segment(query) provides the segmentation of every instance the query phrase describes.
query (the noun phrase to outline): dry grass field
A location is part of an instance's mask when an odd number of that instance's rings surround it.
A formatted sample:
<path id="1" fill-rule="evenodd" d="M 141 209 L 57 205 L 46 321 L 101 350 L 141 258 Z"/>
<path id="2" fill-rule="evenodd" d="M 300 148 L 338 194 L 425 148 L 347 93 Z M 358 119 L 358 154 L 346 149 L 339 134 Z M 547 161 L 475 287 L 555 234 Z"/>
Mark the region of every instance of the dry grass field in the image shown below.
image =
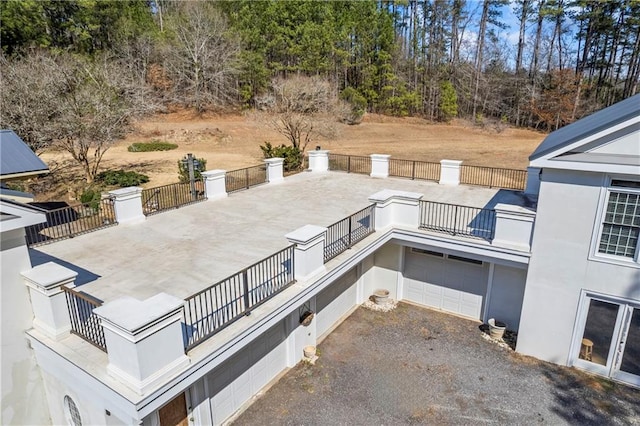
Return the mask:
<path id="1" fill-rule="evenodd" d="M 231 170 L 262 163 L 262 153 L 259 146 L 267 140 L 275 145 L 286 142 L 285 138 L 262 123 L 243 115 L 219 115 L 198 116 L 189 110 L 154 116 L 138 123 L 133 133 L 109 149 L 103 158 L 101 170 L 120 169 L 133 170 L 147 175 L 152 179 L 144 186 L 153 187 L 178 181 L 177 161 L 189 152 L 207 160 L 207 168 Z M 396 158 L 437 162 L 443 159 L 464 160 L 464 164 L 522 169 L 528 165 L 528 156 L 543 139 L 545 134 L 526 130 L 507 128 L 500 132 L 491 127 L 481 128 L 459 121 L 448 124 L 436 124 L 417 118 L 398 118 L 369 114 L 360 125 L 352 126 L 338 124 L 336 137 L 331 140 L 319 140 L 307 149 L 313 149 L 318 145 L 335 153 L 359 155 L 368 155 L 374 153 L 389 154 Z M 59 198 L 63 194 L 77 192 L 82 185 L 82 175 L 79 169 L 73 165 L 68 154 L 51 150 L 40 155 L 43 161 L 58 165 L 58 185 L 53 192 Z M 131 153 L 126 150 L 132 142 L 145 142 L 158 140 L 179 144 L 178 148 L 172 151 Z"/>

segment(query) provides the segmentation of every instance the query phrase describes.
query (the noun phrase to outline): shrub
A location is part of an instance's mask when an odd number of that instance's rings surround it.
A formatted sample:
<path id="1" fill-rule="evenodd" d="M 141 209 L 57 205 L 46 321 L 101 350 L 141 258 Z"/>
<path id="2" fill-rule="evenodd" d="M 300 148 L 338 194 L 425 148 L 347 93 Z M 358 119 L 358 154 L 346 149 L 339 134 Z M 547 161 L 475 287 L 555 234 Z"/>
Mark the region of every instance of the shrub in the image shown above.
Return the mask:
<path id="1" fill-rule="evenodd" d="M 130 152 L 140 152 L 161 151 L 165 151 L 172 150 L 178 148 L 177 144 L 170 143 L 157 140 L 153 140 L 150 142 L 140 142 L 131 144 L 127 149 Z"/>
<path id="2" fill-rule="evenodd" d="M 145 175 L 132 171 L 116 170 L 110 170 L 99 173 L 96 179 L 97 181 L 106 185 L 123 187 L 136 186 L 145 183 L 149 181 L 149 177 Z"/>
<path id="3" fill-rule="evenodd" d="M 183 183 L 189 182 L 189 175 L 188 164 L 182 160 L 178 160 L 178 165 L 179 181 Z M 202 179 L 201 171 L 206 170 L 206 166 L 207 160 L 203 158 L 197 158 L 196 161 L 199 162 L 199 168 L 194 168 L 194 176 L 196 180 Z"/>
<path id="4" fill-rule="evenodd" d="M 80 202 L 83 204 L 88 204 L 96 212 L 99 208 L 101 197 L 101 193 L 99 190 L 92 188 L 86 188 L 80 196 Z"/>
<path id="5" fill-rule="evenodd" d="M 439 116 L 441 121 L 449 122 L 458 115 L 458 101 L 456 92 L 451 82 L 449 81 L 444 81 L 440 87 L 440 112 Z"/>
<path id="6" fill-rule="evenodd" d="M 293 171 L 301 168 L 303 159 L 303 154 L 301 150 L 296 147 L 283 145 L 273 147 L 270 142 L 266 141 L 265 144 L 260 146 L 261 149 L 265 158 L 284 158 L 284 162 L 283 167 L 285 171 Z"/>

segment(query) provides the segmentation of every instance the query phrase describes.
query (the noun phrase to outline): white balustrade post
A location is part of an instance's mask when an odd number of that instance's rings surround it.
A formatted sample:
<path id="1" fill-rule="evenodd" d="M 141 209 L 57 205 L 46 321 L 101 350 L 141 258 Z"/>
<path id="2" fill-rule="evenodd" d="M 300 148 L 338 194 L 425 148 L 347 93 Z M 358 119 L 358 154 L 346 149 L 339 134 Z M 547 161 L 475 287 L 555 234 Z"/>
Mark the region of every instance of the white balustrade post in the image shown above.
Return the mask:
<path id="1" fill-rule="evenodd" d="M 136 223 L 145 220 L 142 204 L 142 188 L 138 187 L 128 187 L 110 191 L 109 193 L 114 199 L 114 208 L 116 219 L 119 224 L 132 223 Z"/>
<path id="2" fill-rule="evenodd" d="M 389 163 L 390 155 L 378 154 L 371 154 L 371 170 L 370 177 L 379 178 L 387 178 L 389 175 Z"/>
<path id="3" fill-rule="evenodd" d="M 306 225 L 290 233 L 285 236 L 290 243 L 296 244 L 295 248 L 294 257 L 295 278 L 299 281 L 304 281 L 310 277 L 322 272 L 325 270 L 324 263 L 324 253 L 325 235 L 328 228 L 312 225 Z"/>
<path id="4" fill-rule="evenodd" d="M 411 192 L 391 190 L 384 190 L 370 196 L 369 201 L 376 204 L 375 209 L 375 230 L 382 229 L 389 226 L 395 225 L 406 226 L 416 228 L 419 226 L 420 207 L 419 203 L 424 194 Z"/>
<path id="5" fill-rule="evenodd" d="M 329 150 L 315 150 L 313 151 L 308 151 L 308 155 L 309 163 L 308 169 L 313 172 L 325 172 L 329 170 Z"/>
<path id="6" fill-rule="evenodd" d="M 440 177 L 439 184 L 448 185 L 459 185 L 460 181 L 460 167 L 463 161 L 455 160 L 440 160 L 441 168 L 441 172 Z"/>
<path id="7" fill-rule="evenodd" d="M 94 313 L 99 317 L 104 331 L 109 363 L 107 367 L 107 372 L 141 395 L 185 368 L 191 362 L 184 352 L 184 342 L 181 322 L 184 300 L 172 296 L 165 293 L 160 293 L 143 301 L 130 297 L 123 297 L 94 309 Z"/>
<path id="8" fill-rule="evenodd" d="M 267 171 L 267 181 L 270 183 L 274 183 L 283 181 L 284 177 L 283 176 L 283 168 L 284 158 L 270 158 L 263 161 L 266 163 Z"/>
<path id="9" fill-rule="evenodd" d="M 540 185 L 540 177 L 541 169 L 536 167 L 527 167 L 527 178 L 525 190 L 525 194 L 534 196 L 538 196 Z"/>
<path id="10" fill-rule="evenodd" d="M 526 251 L 530 251 L 531 242 L 536 213 L 532 210 L 527 208 L 508 204 L 499 204 L 495 206 L 496 216 L 496 221 L 494 237 L 491 243 L 499 246 L 517 249 Z"/>
<path id="11" fill-rule="evenodd" d="M 216 169 L 203 172 L 201 174 L 203 177 L 205 185 L 205 193 L 208 200 L 214 200 L 222 198 L 227 197 L 226 186 L 226 172 L 227 171 L 223 170 Z"/>
<path id="12" fill-rule="evenodd" d="M 54 340 L 58 340 L 68 335 L 71 328 L 70 318 L 64 292 L 60 286 L 73 287 L 77 272 L 71 270 L 53 262 L 47 262 L 22 273 L 23 278 L 29 290 L 34 316 L 33 327 Z"/>

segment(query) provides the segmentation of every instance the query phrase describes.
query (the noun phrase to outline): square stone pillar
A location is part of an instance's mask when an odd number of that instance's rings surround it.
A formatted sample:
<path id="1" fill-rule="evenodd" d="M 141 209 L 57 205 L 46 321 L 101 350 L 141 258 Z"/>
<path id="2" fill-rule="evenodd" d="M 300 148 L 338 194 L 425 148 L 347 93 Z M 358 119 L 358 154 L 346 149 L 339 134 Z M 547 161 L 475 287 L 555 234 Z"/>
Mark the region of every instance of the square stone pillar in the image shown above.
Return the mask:
<path id="1" fill-rule="evenodd" d="M 138 393 L 143 394 L 158 384 L 163 383 L 169 378 L 186 367 L 190 361 L 184 352 L 184 341 L 181 321 L 184 301 L 165 293 L 161 293 L 143 301 L 130 297 L 121 298 L 94 309 L 94 313 L 100 318 L 104 330 L 109 362 L 107 370 L 110 374 Z"/>
<path id="2" fill-rule="evenodd" d="M 371 154 L 371 163 L 372 165 L 371 170 L 370 177 L 379 178 L 387 178 L 389 175 L 389 161 L 390 155 L 378 154 Z"/>
<path id="3" fill-rule="evenodd" d="M 329 170 L 329 150 L 315 150 L 313 151 L 308 151 L 309 166 L 309 170 L 313 172 L 325 172 Z"/>
<path id="4" fill-rule="evenodd" d="M 541 169 L 536 167 L 527 167 L 527 178 L 525 190 L 525 194 L 533 196 L 538 196 L 540 185 L 541 175 Z"/>
<path id="5" fill-rule="evenodd" d="M 369 201 L 376 204 L 375 211 L 375 229 L 378 230 L 392 225 L 407 226 L 413 228 L 418 228 L 419 224 L 419 216 L 420 210 L 419 201 L 424 195 L 419 193 L 391 190 L 384 190 L 370 196 Z"/>
<path id="6" fill-rule="evenodd" d="M 204 180 L 205 186 L 205 194 L 208 200 L 214 200 L 222 198 L 229 196 L 226 191 L 226 170 L 215 169 L 215 170 L 206 171 L 201 173 Z"/>
<path id="7" fill-rule="evenodd" d="M 296 244 L 294 254 L 294 268 L 296 280 L 303 281 L 325 270 L 324 263 L 324 245 L 327 228 L 313 225 L 306 225 L 290 233 L 285 236 L 289 242 Z"/>
<path id="8" fill-rule="evenodd" d="M 26 285 L 28 286 L 34 315 L 33 327 L 54 340 L 58 340 L 68 335 L 71 328 L 70 318 L 64 292 L 60 287 L 64 285 L 69 287 L 73 286 L 77 273 L 54 262 L 47 262 L 22 273 Z"/>
<path id="9" fill-rule="evenodd" d="M 283 176 L 283 168 L 284 158 L 272 158 L 268 159 L 263 160 L 265 161 L 267 168 L 267 181 L 270 183 L 274 183 L 283 181 L 284 177 Z"/>
<path id="10" fill-rule="evenodd" d="M 439 184 L 448 185 L 459 185 L 460 181 L 460 167 L 463 161 L 455 160 L 441 160 L 441 172 L 440 177 Z"/>
<path id="11" fill-rule="evenodd" d="M 117 222 L 120 224 L 141 222 L 145 220 L 142 204 L 142 188 L 138 187 L 128 187 L 115 190 L 109 192 L 110 195 L 114 197 L 114 208 Z"/>
<path id="12" fill-rule="evenodd" d="M 492 244 L 504 247 L 512 248 L 529 252 L 531 247 L 531 242 L 535 219 L 536 212 L 526 208 L 518 206 L 506 204 L 499 204 L 495 206 L 496 216 L 496 221 L 495 232 Z"/>

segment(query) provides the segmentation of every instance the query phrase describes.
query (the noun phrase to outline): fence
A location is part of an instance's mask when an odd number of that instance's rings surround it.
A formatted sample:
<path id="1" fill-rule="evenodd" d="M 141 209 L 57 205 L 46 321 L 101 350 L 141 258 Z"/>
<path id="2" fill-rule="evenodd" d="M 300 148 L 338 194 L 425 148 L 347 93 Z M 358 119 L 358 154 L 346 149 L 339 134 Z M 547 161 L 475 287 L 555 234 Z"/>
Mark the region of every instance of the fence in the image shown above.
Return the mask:
<path id="1" fill-rule="evenodd" d="M 86 294 L 75 291 L 62 285 L 61 289 L 65 292 L 69 315 L 71 322 L 71 333 L 75 334 L 107 353 L 104 330 L 99 321 L 98 317 L 93 313 L 93 309 L 102 305 L 102 302 L 92 298 Z"/>
<path id="2" fill-rule="evenodd" d="M 227 171 L 225 178 L 225 187 L 227 192 L 234 192 L 243 189 L 247 189 L 253 186 L 259 185 L 267 182 L 266 167 L 265 165 L 260 165 L 231 171 Z"/>
<path id="3" fill-rule="evenodd" d="M 526 186 L 527 171 L 523 170 L 500 168 L 476 166 L 465 165 L 461 165 L 460 170 L 460 183 L 464 184 L 484 186 L 518 190 L 524 190 Z"/>
<path id="4" fill-rule="evenodd" d="M 46 223 L 32 225 L 25 228 L 27 244 L 31 247 L 63 239 L 90 232 L 117 224 L 114 211 L 113 200 L 109 198 L 100 201 L 80 204 L 49 210 L 37 208 L 46 214 Z"/>
<path id="5" fill-rule="evenodd" d="M 439 181 L 441 168 L 439 163 L 434 163 L 411 160 L 397 159 L 389 158 L 389 176 L 401 177 L 424 180 Z"/>
<path id="6" fill-rule="evenodd" d="M 375 231 L 374 226 L 375 203 L 357 212 L 350 216 L 339 221 L 328 227 L 325 235 L 324 258 L 325 263 L 342 253 Z"/>
<path id="7" fill-rule="evenodd" d="M 371 158 L 368 156 L 359 156 L 336 154 L 329 153 L 329 170 L 334 171 L 345 171 L 350 173 L 371 174 Z"/>
<path id="8" fill-rule="evenodd" d="M 295 282 L 294 277 L 294 246 L 292 245 L 195 294 L 187 298 L 184 311 L 186 338 L 186 351 L 191 349 L 243 316 L 249 314 L 252 309 L 268 300 Z"/>
<path id="9" fill-rule="evenodd" d="M 427 201 L 420 201 L 420 228 L 435 231 L 448 233 L 454 235 L 460 235 L 488 240 L 492 240 L 494 235 L 496 215 L 494 210 Z"/>
<path id="10" fill-rule="evenodd" d="M 204 187 L 204 183 L 202 179 L 198 179 L 194 182 L 176 183 L 153 188 L 145 189 L 142 192 L 142 199 L 143 211 L 145 215 L 149 215 L 191 204 L 197 202 L 202 201 L 206 199 Z"/>

